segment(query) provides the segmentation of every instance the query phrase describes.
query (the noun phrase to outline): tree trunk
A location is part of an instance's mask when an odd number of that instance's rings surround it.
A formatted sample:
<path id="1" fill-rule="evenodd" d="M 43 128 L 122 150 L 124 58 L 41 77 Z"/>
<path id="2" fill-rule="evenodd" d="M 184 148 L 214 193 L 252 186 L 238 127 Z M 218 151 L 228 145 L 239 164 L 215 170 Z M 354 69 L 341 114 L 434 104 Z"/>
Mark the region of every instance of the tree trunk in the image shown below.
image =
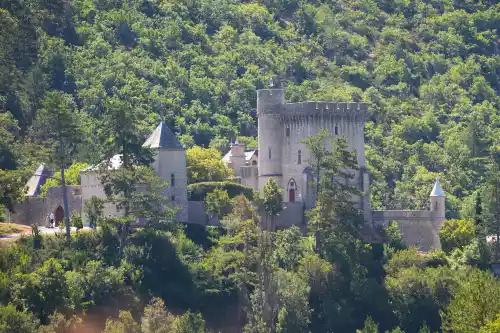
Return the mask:
<path id="1" fill-rule="evenodd" d="M 71 232 L 70 225 L 69 212 L 67 194 L 65 180 L 65 176 L 64 174 L 65 170 L 63 166 L 61 166 L 61 185 L 63 194 L 64 218 L 66 230 L 66 239 L 68 243 L 71 241 L 71 237 L 70 232 Z"/>

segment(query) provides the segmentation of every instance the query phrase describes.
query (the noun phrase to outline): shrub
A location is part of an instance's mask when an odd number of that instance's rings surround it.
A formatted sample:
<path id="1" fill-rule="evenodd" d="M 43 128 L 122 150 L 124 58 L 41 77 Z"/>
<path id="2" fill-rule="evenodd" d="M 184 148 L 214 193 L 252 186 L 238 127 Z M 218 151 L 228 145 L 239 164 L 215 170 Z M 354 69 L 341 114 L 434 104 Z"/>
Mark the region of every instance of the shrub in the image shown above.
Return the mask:
<path id="1" fill-rule="evenodd" d="M 253 189 L 240 184 L 227 181 L 223 182 L 204 182 L 192 184 L 188 186 L 188 199 L 194 201 L 205 201 L 206 195 L 209 193 L 211 193 L 216 189 L 226 190 L 230 198 L 235 197 L 239 195 L 244 195 L 247 199 L 252 200 L 255 198 L 254 194 Z"/>
<path id="2" fill-rule="evenodd" d="M 475 226 L 472 220 L 459 220 L 453 219 L 445 221 L 440 231 L 440 237 L 442 249 L 448 253 L 450 253 L 453 249 L 458 248 L 463 249 L 467 244 L 471 243 L 475 236 Z"/>
<path id="3" fill-rule="evenodd" d="M 84 228 L 83 227 L 83 223 L 81 214 L 77 212 L 76 212 L 72 214 L 70 220 L 71 226 L 75 227 L 78 229 L 76 230 Z"/>

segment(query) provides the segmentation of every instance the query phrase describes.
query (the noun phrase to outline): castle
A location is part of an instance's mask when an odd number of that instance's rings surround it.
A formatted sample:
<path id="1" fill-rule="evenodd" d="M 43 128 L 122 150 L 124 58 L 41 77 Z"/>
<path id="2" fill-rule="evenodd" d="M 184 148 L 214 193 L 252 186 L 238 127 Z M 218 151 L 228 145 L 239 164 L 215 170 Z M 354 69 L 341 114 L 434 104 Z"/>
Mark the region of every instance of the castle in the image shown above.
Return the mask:
<path id="1" fill-rule="evenodd" d="M 284 192 L 284 208 L 275 221 L 277 227 L 306 224 L 305 211 L 313 207 L 315 202 L 315 191 L 310 185 L 314 175 L 307 162 L 310 158 L 309 152 L 301 141 L 323 129 L 327 129 L 334 137 L 346 137 L 349 150 L 355 151 L 359 168 L 352 182 L 362 193 L 361 197 L 353 198 L 363 212 L 365 223 L 369 226 L 386 225 L 392 221 L 398 222 L 406 243 L 427 250 L 440 247 L 439 236 L 440 227 L 445 218 L 445 196 L 438 179 L 430 194 L 430 210 L 420 211 L 401 210 L 393 211 L 372 211 L 370 204 L 370 177 L 365 167 L 364 144 L 364 126 L 368 105 L 364 103 L 311 102 L 285 103 L 285 93 L 283 89 L 265 89 L 257 91 L 258 150 L 247 151 L 244 145 L 235 142 L 222 160 L 229 166 L 242 184 L 260 192 L 271 177 L 275 179 Z M 186 152 L 176 137 L 162 122 L 146 141 L 143 146 L 152 149 L 155 158 L 152 166 L 159 177 L 169 184 L 163 193 L 179 210 L 177 221 L 201 224 L 217 224 L 216 220 L 208 218 L 202 202 L 188 201 L 187 184 Z M 57 220 L 63 217 L 61 187 L 51 187 L 45 198 L 38 198 L 39 188 L 49 175 L 49 171 L 42 166 L 28 183 L 28 192 L 26 201 L 16 207 L 11 220 L 17 223 L 44 223 L 47 215 L 53 212 Z M 105 198 L 103 187 L 100 181 L 97 167 L 91 167 L 81 172 L 81 186 L 67 186 L 70 211 L 82 211 L 83 204 L 93 196 Z M 120 212 L 112 203 L 105 205 L 104 216 L 119 216 Z M 122 158 L 116 154 L 109 163 L 111 168 L 120 168 Z"/>

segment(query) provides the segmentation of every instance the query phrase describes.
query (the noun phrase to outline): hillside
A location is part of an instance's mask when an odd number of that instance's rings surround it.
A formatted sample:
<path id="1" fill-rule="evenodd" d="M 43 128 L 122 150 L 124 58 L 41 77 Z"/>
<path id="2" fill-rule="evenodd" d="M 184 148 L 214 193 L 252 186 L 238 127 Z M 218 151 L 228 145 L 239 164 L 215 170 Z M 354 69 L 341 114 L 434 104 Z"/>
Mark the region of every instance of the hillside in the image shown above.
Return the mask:
<path id="1" fill-rule="evenodd" d="M 469 216 L 473 200 L 462 200 L 480 189 L 488 147 L 498 145 L 500 73 L 500 5 L 494 0 L 471 1 L 467 0 L 422 0 L 392 1 L 358 0 L 302 2 L 286 0 L 269 0 L 258 2 L 227 0 L 163 0 L 143 1 L 74 0 L 24 1 L 0 1 L 0 109 L 11 113 L 19 126 L 18 132 L 3 118 L 2 125 L 29 156 L 15 156 L 10 166 L 4 161 L 1 169 L 13 169 L 34 164 L 31 156 L 43 157 L 44 141 L 32 135 L 32 126 L 49 90 L 60 90 L 72 97 L 75 109 L 85 115 L 85 127 L 98 129 L 115 103 L 132 108 L 138 113 L 135 119 L 143 137 L 161 120 L 167 121 L 186 145 L 210 145 L 224 150 L 235 136 L 252 137 L 256 135 L 255 105 L 256 89 L 267 87 L 270 78 L 285 87 L 289 101 L 320 100 L 370 102 L 370 120 L 366 126 L 367 160 L 373 177 L 372 204 L 374 208 L 398 208 L 419 209 L 427 205 L 429 189 L 438 173 L 449 196 L 448 216 Z M 106 148 L 91 139 L 73 157 L 83 163 L 98 160 Z"/>

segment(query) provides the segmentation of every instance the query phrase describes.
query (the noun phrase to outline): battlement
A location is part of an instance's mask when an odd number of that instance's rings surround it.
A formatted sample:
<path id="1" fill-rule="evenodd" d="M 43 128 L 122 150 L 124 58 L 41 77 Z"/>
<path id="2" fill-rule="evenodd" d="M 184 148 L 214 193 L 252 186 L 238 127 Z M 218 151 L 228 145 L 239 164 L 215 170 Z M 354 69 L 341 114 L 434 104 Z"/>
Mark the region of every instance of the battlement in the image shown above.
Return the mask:
<path id="1" fill-rule="evenodd" d="M 349 115 L 365 115 L 368 109 L 368 103 L 361 103 L 329 102 L 318 102 L 306 101 L 308 102 L 292 103 L 287 103 L 282 114 L 284 116 L 307 115 L 321 114 L 326 115 L 338 115 L 342 116 Z"/>

